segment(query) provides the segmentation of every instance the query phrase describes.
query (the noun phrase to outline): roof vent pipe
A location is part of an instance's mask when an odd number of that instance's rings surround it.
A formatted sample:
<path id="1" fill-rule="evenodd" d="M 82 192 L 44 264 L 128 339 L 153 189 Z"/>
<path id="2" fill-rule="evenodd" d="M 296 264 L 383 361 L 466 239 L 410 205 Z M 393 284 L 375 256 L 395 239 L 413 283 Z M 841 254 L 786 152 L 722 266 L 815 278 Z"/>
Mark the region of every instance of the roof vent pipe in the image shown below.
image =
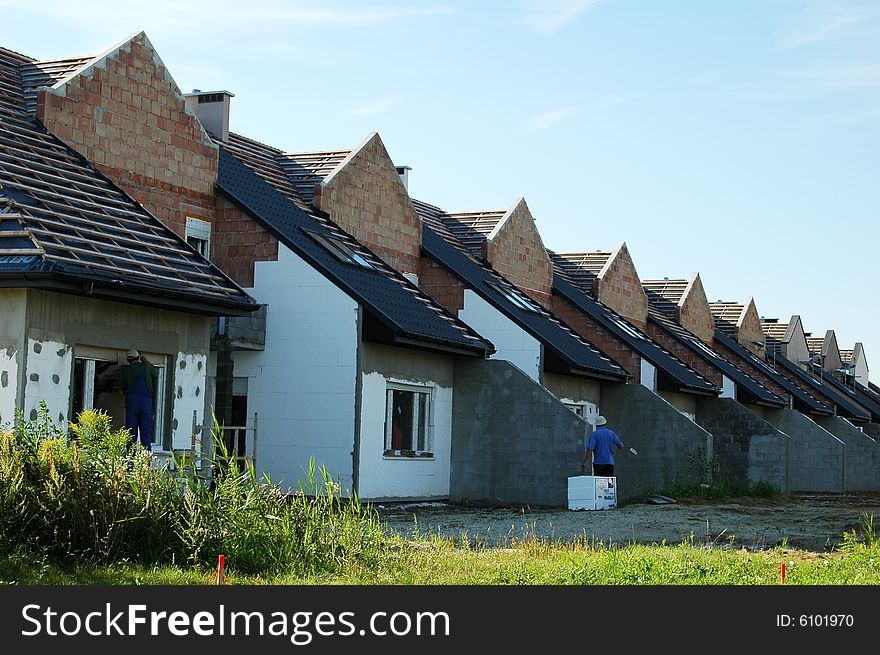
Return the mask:
<path id="1" fill-rule="evenodd" d="M 408 193 L 408 172 L 413 169 L 407 165 L 403 165 L 401 166 L 395 166 L 397 174 L 399 175 L 401 182 Z"/>

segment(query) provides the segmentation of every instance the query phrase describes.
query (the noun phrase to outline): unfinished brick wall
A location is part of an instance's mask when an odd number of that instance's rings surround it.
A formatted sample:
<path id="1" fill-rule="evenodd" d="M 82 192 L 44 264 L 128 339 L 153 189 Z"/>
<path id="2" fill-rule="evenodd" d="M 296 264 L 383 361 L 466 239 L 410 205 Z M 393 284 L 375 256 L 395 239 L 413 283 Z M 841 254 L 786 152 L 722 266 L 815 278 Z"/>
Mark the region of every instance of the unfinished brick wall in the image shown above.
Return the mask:
<path id="1" fill-rule="evenodd" d="M 696 274 L 686 290 L 679 307 L 678 316 L 680 325 L 706 343 L 711 344 L 714 339 L 715 324 L 700 276 Z"/>
<path id="2" fill-rule="evenodd" d="M 485 257 L 497 271 L 543 306 L 549 306 L 552 289 L 553 267 L 529 209 L 524 199 L 520 199 L 498 224 L 488 240 L 483 245 Z"/>
<path id="3" fill-rule="evenodd" d="M 749 298 L 744 310 L 744 314 L 738 327 L 736 336 L 739 343 L 753 352 L 758 355 L 762 355 L 763 351 L 755 342 L 763 343 L 765 337 L 761 325 L 760 317 L 757 310 L 753 298 Z"/>
<path id="4" fill-rule="evenodd" d="M 316 188 L 313 203 L 319 209 L 328 213 L 334 222 L 370 248 L 392 267 L 403 273 L 418 273 L 420 265 L 421 223 L 388 153 L 378 134 L 373 134 L 361 147 L 354 151 L 343 167 Z"/>
<path id="5" fill-rule="evenodd" d="M 624 242 L 612 256 L 596 283 L 596 296 L 600 301 L 637 326 L 644 329 L 647 323 L 648 300 L 628 249 Z"/>
<path id="6" fill-rule="evenodd" d="M 762 372 L 761 370 L 749 364 L 740 358 L 736 353 L 717 341 L 710 344 L 716 351 L 730 361 L 734 363 L 758 381 L 764 386 L 780 397 L 786 400 L 789 405 L 791 404 L 791 396 L 788 391 Z"/>
<path id="7" fill-rule="evenodd" d="M 465 286 L 458 278 L 430 257 L 422 256 L 420 260 L 420 265 L 418 277 L 418 287 L 449 311 L 456 315 L 464 306 L 464 296 Z"/>
<path id="8" fill-rule="evenodd" d="M 225 197 L 217 196 L 215 218 L 212 228 L 211 256 L 214 263 L 243 288 L 250 288 L 254 286 L 254 265 L 256 261 L 275 261 L 278 257 L 278 240 L 254 219 Z"/>
<path id="9" fill-rule="evenodd" d="M 208 220 L 213 219 L 214 191 L 218 168 L 218 150 L 210 141 L 197 119 L 185 112 L 181 92 L 144 34 L 141 33 L 74 77 L 59 89 L 39 91 L 37 98 L 37 117 L 52 132 L 81 154 L 152 213 L 179 234 L 184 235 L 186 214 Z"/>
<path id="10" fill-rule="evenodd" d="M 649 321 L 645 332 L 657 343 L 670 352 L 683 362 L 709 380 L 716 386 L 721 388 L 723 383 L 723 373 L 697 355 L 689 348 L 682 344 L 659 326 Z"/>
<path id="11" fill-rule="evenodd" d="M 632 374 L 631 382 L 640 383 L 641 356 L 587 316 L 567 300 L 555 294 L 551 298 L 550 309 L 554 314 L 603 353 L 615 361 Z"/>

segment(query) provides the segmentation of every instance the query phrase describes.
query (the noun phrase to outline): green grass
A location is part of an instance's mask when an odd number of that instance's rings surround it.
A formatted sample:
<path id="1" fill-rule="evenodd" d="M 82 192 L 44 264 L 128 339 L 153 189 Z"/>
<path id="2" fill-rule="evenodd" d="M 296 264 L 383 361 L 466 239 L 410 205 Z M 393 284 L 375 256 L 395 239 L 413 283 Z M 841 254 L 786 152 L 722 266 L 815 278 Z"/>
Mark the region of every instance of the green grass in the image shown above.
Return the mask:
<path id="1" fill-rule="evenodd" d="M 867 524 L 861 539 L 850 533 L 838 551 L 823 554 L 780 547 L 765 551 L 736 550 L 730 547 L 707 547 L 695 544 L 606 546 L 601 543 L 554 544 L 538 540 L 523 541 L 505 549 L 477 547 L 462 540 L 408 540 L 390 536 L 381 558 L 372 562 L 351 561 L 332 573 L 301 574 L 294 571 L 279 571 L 258 575 L 227 569 L 226 584 L 252 585 L 256 584 L 511 585 L 780 585 L 780 564 L 786 563 L 786 585 L 880 585 L 880 546 Z M 20 552 L 0 559 L 0 582 L 7 584 L 162 584 L 213 585 L 215 572 L 207 567 L 184 566 L 149 567 L 132 563 L 118 563 L 107 566 L 72 559 L 60 562 Z"/>

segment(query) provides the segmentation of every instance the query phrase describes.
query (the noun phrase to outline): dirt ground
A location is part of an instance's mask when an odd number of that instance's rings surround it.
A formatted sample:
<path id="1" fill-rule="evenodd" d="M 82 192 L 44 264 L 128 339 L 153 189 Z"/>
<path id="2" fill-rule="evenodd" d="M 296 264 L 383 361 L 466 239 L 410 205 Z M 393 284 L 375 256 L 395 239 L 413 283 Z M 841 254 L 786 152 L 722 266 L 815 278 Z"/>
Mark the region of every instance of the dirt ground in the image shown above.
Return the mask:
<path id="1" fill-rule="evenodd" d="M 752 498 L 744 498 L 721 501 L 679 500 L 672 504 L 660 505 L 641 503 L 626 505 L 613 510 L 589 511 L 465 508 L 437 503 L 379 506 L 379 512 L 388 529 L 406 537 L 431 535 L 460 538 L 464 532 L 470 540 L 497 547 L 504 547 L 515 541 L 534 537 L 562 542 L 585 538 L 591 542 L 622 545 L 633 542 L 678 544 L 687 541 L 759 550 L 785 543 L 790 547 L 819 552 L 834 550 L 843 540 L 844 533 L 854 530 L 861 533 L 866 517 L 880 519 L 880 494 L 818 495 L 799 495 L 775 501 Z"/>

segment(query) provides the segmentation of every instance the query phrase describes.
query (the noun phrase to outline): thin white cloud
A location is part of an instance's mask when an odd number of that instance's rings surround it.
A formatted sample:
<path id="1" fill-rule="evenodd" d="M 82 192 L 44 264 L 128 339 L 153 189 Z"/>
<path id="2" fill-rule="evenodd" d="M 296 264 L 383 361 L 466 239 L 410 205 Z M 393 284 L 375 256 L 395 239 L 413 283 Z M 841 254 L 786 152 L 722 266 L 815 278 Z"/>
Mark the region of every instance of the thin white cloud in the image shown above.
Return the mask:
<path id="1" fill-rule="evenodd" d="M 550 33 L 559 29 L 587 10 L 601 3 L 604 0 L 524 0 L 524 5 L 526 12 L 522 22 L 543 33 Z"/>
<path id="2" fill-rule="evenodd" d="M 384 111 L 400 103 L 402 99 L 395 97 L 391 98 L 385 98 L 369 105 L 353 108 L 350 112 L 352 116 L 360 116 L 376 114 Z"/>
<path id="3" fill-rule="evenodd" d="M 543 130 L 553 126 L 564 120 L 576 112 L 576 107 L 572 106 L 568 106 L 549 111 L 536 116 L 530 119 L 529 124 L 533 130 Z"/>
<path id="4" fill-rule="evenodd" d="M 803 82 L 817 88 L 840 89 L 858 89 L 880 87 L 880 65 L 855 65 L 853 66 L 841 66 L 820 68 L 791 70 L 783 72 L 784 76 L 790 79 Z"/>
<path id="5" fill-rule="evenodd" d="M 780 35 L 782 45 L 787 48 L 795 48 L 813 44 L 832 39 L 850 32 L 854 28 L 880 19 L 880 8 L 875 4 L 870 5 L 822 1 L 810 3 L 809 8 L 795 16 L 782 31 Z"/>

